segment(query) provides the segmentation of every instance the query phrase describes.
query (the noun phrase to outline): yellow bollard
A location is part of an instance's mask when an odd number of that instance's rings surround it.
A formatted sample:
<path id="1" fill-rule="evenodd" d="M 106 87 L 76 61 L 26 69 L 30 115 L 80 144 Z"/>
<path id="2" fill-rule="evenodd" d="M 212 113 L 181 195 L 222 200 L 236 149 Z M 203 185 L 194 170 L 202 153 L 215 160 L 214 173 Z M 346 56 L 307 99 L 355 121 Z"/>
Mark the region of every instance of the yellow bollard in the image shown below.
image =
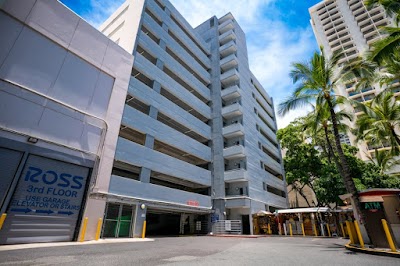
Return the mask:
<path id="1" fill-rule="evenodd" d="M 5 213 L 3 213 L 0 218 L 0 230 L 1 230 L 5 220 L 7 216 L 7 214 Z"/>
<path id="2" fill-rule="evenodd" d="M 360 244 L 360 247 L 363 248 L 364 248 L 364 243 L 361 233 L 359 226 L 358 221 L 354 221 L 354 223 L 357 234 Z"/>
<path id="3" fill-rule="evenodd" d="M 143 223 L 142 234 L 142 238 L 145 238 L 146 228 L 146 219 Z"/>
<path id="4" fill-rule="evenodd" d="M 86 228 L 87 230 L 88 217 L 85 217 L 84 220 L 82 228 L 80 240 L 78 241 L 83 242 L 85 238 Z"/>
<path id="5" fill-rule="evenodd" d="M 305 236 L 304 224 L 302 223 L 301 222 L 302 232 L 303 236 Z"/>
<path id="6" fill-rule="evenodd" d="M 353 235 L 351 231 L 351 226 L 350 222 L 351 223 L 350 221 L 346 221 L 346 225 L 348 232 L 348 233 L 350 240 L 350 244 L 355 244 L 354 236 Z"/>
<path id="7" fill-rule="evenodd" d="M 317 227 L 316 229 L 316 224 L 315 223 L 313 224 L 314 232 L 315 236 L 318 236 Z"/>
<path id="8" fill-rule="evenodd" d="M 331 237 L 330 227 L 328 223 L 326 225 L 328 233 L 328 236 Z"/>
<path id="9" fill-rule="evenodd" d="M 101 231 L 102 223 L 102 218 L 99 218 L 98 220 L 96 234 L 95 239 L 96 241 L 99 240 Z"/>
<path id="10" fill-rule="evenodd" d="M 392 237 L 386 220 L 385 219 L 381 219 L 382 224 L 386 235 L 387 240 L 392 251 L 395 252 L 396 252 L 396 248 Z"/>
<path id="11" fill-rule="evenodd" d="M 293 236 L 292 228 L 292 224 L 290 222 L 289 225 L 290 236 Z"/>
<path id="12" fill-rule="evenodd" d="M 272 234 L 271 230 L 271 227 L 269 223 L 268 224 L 268 234 L 271 235 Z"/>
<path id="13" fill-rule="evenodd" d="M 347 237 L 346 236 L 344 228 L 343 223 L 340 223 L 343 236 L 343 237 Z"/>

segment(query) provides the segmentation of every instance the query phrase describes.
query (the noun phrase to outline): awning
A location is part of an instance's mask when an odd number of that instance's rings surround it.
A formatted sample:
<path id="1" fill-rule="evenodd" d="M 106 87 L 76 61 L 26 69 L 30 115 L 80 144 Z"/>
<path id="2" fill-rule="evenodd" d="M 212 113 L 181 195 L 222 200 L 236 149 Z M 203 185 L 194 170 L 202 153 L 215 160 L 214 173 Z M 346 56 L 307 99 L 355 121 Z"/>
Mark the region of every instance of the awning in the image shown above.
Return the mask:
<path id="1" fill-rule="evenodd" d="M 382 202 L 384 201 L 382 197 L 383 196 L 361 196 L 359 198 L 361 203 L 362 202 Z"/>
<path id="2" fill-rule="evenodd" d="M 213 213 L 212 207 L 198 206 L 194 206 L 177 203 L 160 201 L 128 196 L 102 192 L 95 192 L 90 195 L 91 198 L 104 199 L 111 202 L 115 202 L 131 204 L 139 204 L 144 203 L 150 208 L 162 209 L 172 211 L 178 212 L 197 213 L 202 213 L 206 214 L 209 213 Z"/>
<path id="3" fill-rule="evenodd" d="M 275 211 L 279 214 L 290 213 L 311 213 L 324 212 L 328 212 L 331 210 L 327 207 L 315 207 L 313 208 L 306 208 L 288 209 L 283 209 Z"/>
<path id="4" fill-rule="evenodd" d="M 259 211 L 255 214 L 258 216 L 262 216 L 270 215 L 274 214 L 268 211 L 260 210 L 262 211 Z"/>

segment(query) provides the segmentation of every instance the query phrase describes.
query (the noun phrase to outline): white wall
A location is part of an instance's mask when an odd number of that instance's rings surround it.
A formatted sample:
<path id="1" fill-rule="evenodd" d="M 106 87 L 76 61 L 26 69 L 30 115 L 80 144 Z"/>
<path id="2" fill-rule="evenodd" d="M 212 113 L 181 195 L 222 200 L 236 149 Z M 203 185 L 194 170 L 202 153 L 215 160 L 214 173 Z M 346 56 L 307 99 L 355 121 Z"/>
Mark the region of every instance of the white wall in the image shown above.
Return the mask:
<path id="1" fill-rule="evenodd" d="M 145 0 L 127 0 L 101 25 L 100 24 L 99 30 L 112 40 L 118 44 L 123 48 L 130 53 L 133 53 L 136 38 L 139 28 L 140 20 Z"/>

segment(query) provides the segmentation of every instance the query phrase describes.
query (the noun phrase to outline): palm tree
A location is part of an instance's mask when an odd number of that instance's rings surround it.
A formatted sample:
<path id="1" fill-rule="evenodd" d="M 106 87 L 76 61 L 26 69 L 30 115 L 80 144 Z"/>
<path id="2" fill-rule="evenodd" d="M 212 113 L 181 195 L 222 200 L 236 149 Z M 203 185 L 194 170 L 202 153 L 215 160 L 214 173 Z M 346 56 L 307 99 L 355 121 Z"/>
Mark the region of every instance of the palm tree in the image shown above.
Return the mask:
<path id="1" fill-rule="evenodd" d="M 393 16 L 395 18 L 396 24 L 399 22 L 400 16 L 400 2 L 397 0 L 365 0 L 364 2 L 367 7 L 370 8 L 374 7 L 375 6 L 380 5 L 384 8 L 386 12 L 389 16 Z"/>
<path id="2" fill-rule="evenodd" d="M 379 63 L 383 65 L 385 60 L 390 61 L 394 53 L 398 53 L 400 49 L 400 27 L 383 27 L 382 32 L 388 35 L 384 38 L 376 41 L 371 45 L 371 49 L 367 54 L 368 59 Z"/>
<path id="3" fill-rule="evenodd" d="M 339 125 L 335 110 L 334 109 L 336 99 L 344 98 L 334 94 L 334 89 L 339 78 L 335 75 L 338 62 L 341 55 L 336 53 L 330 58 L 325 57 L 323 48 L 321 46 L 321 53 L 315 52 L 309 62 L 301 63 L 293 63 L 290 75 L 294 83 L 299 85 L 288 99 L 279 104 L 279 114 L 283 116 L 291 110 L 313 103 L 317 106 L 327 105 L 329 110 L 336 148 L 342 169 L 341 173 L 346 189 L 353 197 L 356 211 L 360 216 L 361 221 L 363 216 L 361 211 L 358 193 L 355 185 L 350 173 L 350 169 L 346 159 L 340 142 Z"/>
<path id="4" fill-rule="evenodd" d="M 379 82 L 381 86 L 384 85 L 388 86 L 388 89 L 391 89 L 391 85 L 396 82 L 400 81 L 400 49 L 393 53 L 390 60 L 385 60 L 384 65 L 384 69 L 381 69 L 381 77 L 379 78 Z"/>
<path id="5" fill-rule="evenodd" d="M 363 112 L 358 118 L 356 122 L 356 127 L 355 134 L 359 140 L 366 140 L 373 144 L 381 144 L 379 145 L 389 144 L 392 148 L 392 154 L 398 154 L 400 146 L 400 137 L 399 133 L 400 127 L 400 102 L 396 100 L 392 92 L 386 90 L 377 95 L 372 101 L 363 104 L 358 102 L 357 105 Z"/>
<path id="6" fill-rule="evenodd" d="M 377 166 L 380 170 L 380 174 L 384 175 L 383 174 L 388 171 L 396 165 L 400 164 L 400 160 L 396 160 L 391 152 L 387 150 L 379 150 L 375 149 L 375 158 L 372 158 L 372 156 L 368 156 L 370 161 Z"/>
<path id="7" fill-rule="evenodd" d="M 382 39 L 375 42 L 372 46 L 368 56 L 369 59 L 377 62 L 382 63 L 385 59 L 390 61 L 392 54 L 399 51 L 400 47 L 400 28 L 398 27 L 400 20 L 400 1 L 396 0 L 365 0 L 364 3 L 368 8 L 372 8 L 380 4 L 385 10 L 388 15 L 394 18 L 395 22 L 395 27 L 383 27 L 382 30 L 383 33 L 388 34 L 388 36 Z"/>
<path id="8" fill-rule="evenodd" d="M 331 126 L 329 106 L 325 102 L 325 104 L 318 106 L 314 106 L 314 110 L 307 115 L 303 121 L 304 125 L 304 129 L 310 133 L 309 135 L 313 137 L 314 139 L 318 139 L 318 135 L 323 134 L 328 150 L 327 154 L 329 162 L 333 158 L 339 170 L 341 166 L 336 156 L 333 148 L 331 139 L 332 131 Z M 338 121 L 339 131 L 345 133 L 350 129 L 346 124 L 340 122 L 346 119 L 352 122 L 353 115 L 343 110 L 340 111 L 336 112 L 336 116 Z M 336 101 L 336 104 L 339 104 L 343 102 Z"/>

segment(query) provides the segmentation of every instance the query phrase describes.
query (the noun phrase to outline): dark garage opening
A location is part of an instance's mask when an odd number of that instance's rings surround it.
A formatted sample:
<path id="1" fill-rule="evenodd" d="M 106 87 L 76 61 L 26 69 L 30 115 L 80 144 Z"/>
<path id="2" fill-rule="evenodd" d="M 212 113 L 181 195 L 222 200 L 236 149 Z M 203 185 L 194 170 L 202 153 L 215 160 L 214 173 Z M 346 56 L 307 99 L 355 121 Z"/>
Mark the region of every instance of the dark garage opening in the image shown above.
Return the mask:
<path id="1" fill-rule="evenodd" d="M 166 213 L 160 213 L 148 212 L 146 219 L 146 236 L 175 236 L 179 235 L 180 229 L 180 214 Z"/>

